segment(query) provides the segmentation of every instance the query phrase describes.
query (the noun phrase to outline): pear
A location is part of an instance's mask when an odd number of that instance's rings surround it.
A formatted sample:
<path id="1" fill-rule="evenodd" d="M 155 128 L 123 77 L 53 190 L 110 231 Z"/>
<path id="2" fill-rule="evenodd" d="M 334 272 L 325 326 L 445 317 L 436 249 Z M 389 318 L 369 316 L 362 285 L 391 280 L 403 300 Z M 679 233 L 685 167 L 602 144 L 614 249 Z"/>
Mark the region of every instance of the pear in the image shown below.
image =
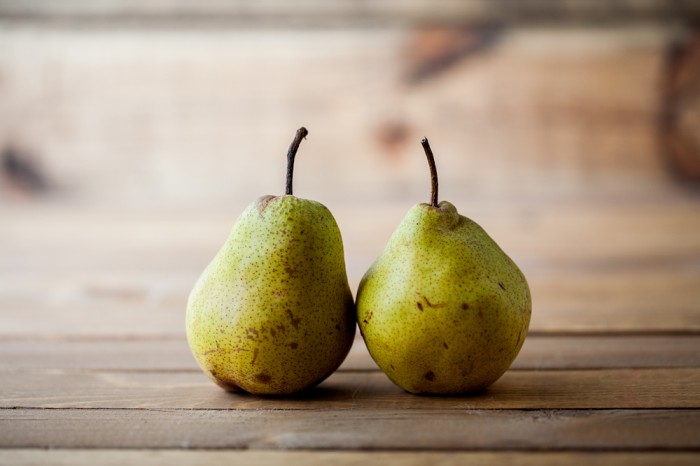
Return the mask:
<path id="1" fill-rule="evenodd" d="M 288 152 L 286 194 L 282 196 L 263 196 L 246 208 L 235 223 L 226 242 L 199 278 L 188 299 L 186 318 L 187 339 L 194 356 L 201 368 L 215 383 L 230 391 L 242 390 L 255 394 L 289 394 L 315 386 L 335 371 L 345 358 L 353 342 L 355 331 L 355 308 L 346 273 L 342 240 L 339 229 L 330 211 L 320 203 L 295 197 L 292 193 L 292 178 L 295 155 L 301 141 L 309 133 L 302 127 L 297 132 Z"/>
<path id="2" fill-rule="evenodd" d="M 438 183 L 434 157 L 426 138 L 422 142 L 429 164 L 432 182 L 431 202 L 412 207 L 391 237 L 383 252 L 365 274 L 359 286 L 357 297 L 357 313 L 360 330 L 372 358 L 394 383 L 411 393 L 438 394 L 461 394 L 480 390 L 495 382 L 511 365 L 525 341 L 531 314 L 531 296 L 527 282 L 522 272 L 487 233 L 475 222 L 459 214 L 454 205 L 445 201 L 438 203 Z"/>

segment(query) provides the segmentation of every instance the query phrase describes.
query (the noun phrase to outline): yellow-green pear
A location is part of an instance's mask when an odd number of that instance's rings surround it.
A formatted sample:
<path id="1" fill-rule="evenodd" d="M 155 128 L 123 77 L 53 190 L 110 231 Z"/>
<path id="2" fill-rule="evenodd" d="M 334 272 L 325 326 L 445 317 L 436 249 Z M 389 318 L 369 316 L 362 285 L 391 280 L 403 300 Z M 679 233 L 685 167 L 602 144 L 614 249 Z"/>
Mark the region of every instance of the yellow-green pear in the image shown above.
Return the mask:
<path id="1" fill-rule="evenodd" d="M 460 394 L 479 390 L 493 383 L 508 369 L 520 350 L 527 334 L 531 313 L 531 297 L 526 279 L 517 266 L 479 225 L 458 213 L 452 204 L 445 201 L 438 203 L 437 175 L 433 156 L 426 138 L 422 142 L 430 166 L 432 182 L 431 203 L 413 206 L 391 237 L 384 251 L 363 277 L 357 295 L 357 312 L 359 327 L 372 358 L 394 383 L 412 393 L 439 394 Z"/>
<path id="2" fill-rule="evenodd" d="M 204 271 L 191 292 L 187 305 L 186 324 L 188 343 L 202 370 L 216 383 L 227 390 L 241 389 L 254 394 L 289 394 L 315 386 L 335 371 L 345 358 L 353 341 L 355 330 L 355 308 L 347 279 L 341 234 L 331 212 L 320 203 L 295 197 L 292 193 L 292 179 L 294 158 L 300 143 L 307 133 L 306 128 L 300 128 L 288 152 L 286 196 L 263 196 L 247 208 L 236 221 L 225 244 Z"/>

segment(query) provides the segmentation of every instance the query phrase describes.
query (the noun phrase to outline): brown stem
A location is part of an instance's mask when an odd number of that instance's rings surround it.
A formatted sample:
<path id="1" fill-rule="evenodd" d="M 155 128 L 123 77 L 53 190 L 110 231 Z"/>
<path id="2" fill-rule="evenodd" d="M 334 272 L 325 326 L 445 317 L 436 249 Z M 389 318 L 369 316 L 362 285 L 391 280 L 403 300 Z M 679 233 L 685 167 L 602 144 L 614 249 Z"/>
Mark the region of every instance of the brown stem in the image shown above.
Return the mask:
<path id="1" fill-rule="evenodd" d="M 421 145 L 423 146 L 428 162 L 430 168 L 431 178 L 431 201 L 430 205 L 434 207 L 438 207 L 438 179 L 436 167 L 434 157 L 427 138 L 422 138 Z"/>
<path id="2" fill-rule="evenodd" d="M 292 186 L 294 163 L 295 157 L 298 149 L 302 140 L 308 135 L 308 130 L 304 127 L 302 127 L 297 130 L 295 137 L 290 146 L 288 150 L 287 157 L 287 166 L 286 189 L 285 195 L 293 195 Z"/>

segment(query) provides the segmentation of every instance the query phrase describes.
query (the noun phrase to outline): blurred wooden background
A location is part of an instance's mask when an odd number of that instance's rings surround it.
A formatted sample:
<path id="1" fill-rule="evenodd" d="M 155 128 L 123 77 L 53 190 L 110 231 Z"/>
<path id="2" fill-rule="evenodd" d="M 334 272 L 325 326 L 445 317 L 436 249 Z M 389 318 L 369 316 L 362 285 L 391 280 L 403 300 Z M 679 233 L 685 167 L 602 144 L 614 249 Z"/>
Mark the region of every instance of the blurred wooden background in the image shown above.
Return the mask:
<path id="1" fill-rule="evenodd" d="M 418 141 L 424 134 L 434 141 L 445 199 L 497 199 L 624 198 L 663 195 L 677 191 L 672 173 L 699 177 L 698 35 L 682 18 L 700 15 L 697 2 L 564 2 L 570 7 L 525 8 L 538 2 L 445 2 L 442 9 L 425 2 L 311 2 L 269 10 L 250 2 L 171 2 L 147 6 L 139 2 L 0 2 L 0 147 L 17 150 L 61 197 L 90 203 L 202 205 L 251 199 L 282 190 L 285 150 L 297 126 L 306 125 L 311 133 L 299 159 L 296 184 L 299 195 L 346 203 L 423 200 L 427 189 L 426 169 Z M 13 195 L 15 185 L 6 168 L 2 197 Z M 680 91 L 685 107 L 674 101 Z"/>
<path id="2" fill-rule="evenodd" d="M 295 194 L 325 202 L 335 214 L 344 234 L 351 283 L 354 287 L 410 205 L 428 200 L 429 178 L 418 139 L 429 136 L 438 159 L 442 199 L 449 199 L 488 230 L 530 275 L 537 307 L 533 327 L 557 326 L 557 316 L 568 312 L 593 326 L 610 325 L 596 316 L 617 309 L 654 309 L 671 290 L 683 297 L 678 310 L 696 317 L 698 240 L 697 180 L 700 173 L 700 35 L 694 25 L 700 14 L 697 2 L 570 2 L 555 8 L 550 2 L 444 2 L 439 9 L 430 2 L 309 2 L 291 8 L 282 2 L 270 9 L 248 2 L 219 3 L 59 2 L 1 0 L 0 5 L 0 145 L 3 159 L 0 193 L 3 286 L 12 305 L 40 312 L 39 302 L 66 310 L 69 323 L 73 298 L 94 308 L 102 293 L 148 298 L 137 303 L 167 309 L 171 331 L 182 334 L 180 315 L 190 284 L 219 246 L 238 213 L 259 195 L 282 193 L 286 149 L 297 127 L 307 125 L 311 134 L 303 144 L 295 173 Z M 590 282 L 580 278 L 592 268 L 609 279 Z M 634 320 L 620 320 L 617 328 L 635 327 Z M 99 313 L 93 331 L 106 318 Z M 593 316 L 577 310 L 593 307 Z"/>
<path id="3" fill-rule="evenodd" d="M 419 140 L 429 136 L 437 158 L 441 195 L 485 228 L 525 271 L 533 291 L 532 333 L 515 368 L 537 394 L 553 380 L 539 368 L 560 370 L 574 394 L 579 376 L 568 372 L 583 360 L 587 369 L 682 365 L 688 383 L 666 407 L 697 408 L 697 363 L 700 311 L 700 2 L 651 0 L 559 1 L 419 0 L 264 2 L 202 0 L 194 2 L 0 0 L 0 371 L 16 375 L 12 386 L 0 384 L 5 407 L 60 407 L 74 402 L 66 381 L 55 400 L 50 393 L 21 397 L 49 372 L 69 380 L 71 369 L 96 372 L 94 408 L 114 407 L 100 398 L 117 379 L 100 375 L 103 370 L 162 372 L 196 385 L 205 406 L 210 393 L 188 353 L 184 337 L 184 308 L 189 289 L 245 206 L 261 195 L 283 193 L 285 153 L 297 127 L 304 124 L 311 133 L 302 145 L 295 170 L 295 194 L 324 202 L 335 215 L 343 234 L 350 281 L 353 290 L 411 204 L 429 200 L 429 176 Z M 589 376 L 591 391 L 566 408 L 616 408 L 625 396 L 617 381 L 597 388 L 598 372 Z M 345 370 L 375 370 L 359 339 Z M 46 446 L 40 437 L 25 437 L 8 422 L 6 431 L 20 433 L 0 446 Z M 645 374 L 652 390 L 680 376 L 669 368 Z M 148 386 L 124 392 L 138 404 L 150 396 L 163 388 Z M 613 437 L 594 448 L 650 448 L 644 439 L 622 445 Z M 72 446 L 114 446 L 77 435 Z M 673 415 L 668 422 L 684 435 L 693 432 Z M 558 448 L 588 448 L 584 436 Z M 649 438 L 662 438 L 670 431 L 655 424 Z M 634 372 L 622 373 L 599 380 L 634 380 Z M 376 383 L 360 378 L 371 401 Z M 542 395 L 529 408 L 551 409 Z M 593 406 L 587 396 L 595 392 L 604 398 Z M 696 410 L 681 413 L 697 425 Z M 509 409 L 521 407 L 517 392 Z M 698 451 L 689 434 L 685 447 Z M 590 428 L 607 425 L 604 417 Z"/>

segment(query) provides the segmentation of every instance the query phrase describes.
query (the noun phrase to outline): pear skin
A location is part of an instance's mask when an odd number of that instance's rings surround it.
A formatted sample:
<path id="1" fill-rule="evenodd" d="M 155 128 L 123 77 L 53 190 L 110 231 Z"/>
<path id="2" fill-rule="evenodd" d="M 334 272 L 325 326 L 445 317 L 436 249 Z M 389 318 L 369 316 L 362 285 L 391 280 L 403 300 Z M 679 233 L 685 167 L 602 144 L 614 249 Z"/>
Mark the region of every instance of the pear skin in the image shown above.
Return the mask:
<path id="1" fill-rule="evenodd" d="M 226 242 L 202 274 L 191 293 L 187 304 L 186 325 L 188 342 L 195 358 L 204 372 L 216 383 L 227 390 L 241 389 L 254 394 L 290 394 L 315 386 L 335 371 L 345 358 L 352 344 L 355 331 L 355 308 L 347 279 L 341 233 L 330 211 L 318 202 L 298 198 L 292 195 L 262 197 L 248 207 L 236 221 Z"/>
<path id="2" fill-rule="evenodd" d="M 524 343 L 531 315 L 531 295 L 525 277 L 516 265 L 479 225 L 458 213 L 452 204 L 443 200 L 439 205 L 419 204 L 411 208 L 392 236 L 383 252 L 363 277 L 357 293 L 357 311 L 359 327 L 372 358 L 394 383 L 412 393 L 439 394 L 459 394 L 477 391 L 495 382 L 510 366 Z M 434 199 L 436 199 L 437 176 L 434 176 Z"/>

